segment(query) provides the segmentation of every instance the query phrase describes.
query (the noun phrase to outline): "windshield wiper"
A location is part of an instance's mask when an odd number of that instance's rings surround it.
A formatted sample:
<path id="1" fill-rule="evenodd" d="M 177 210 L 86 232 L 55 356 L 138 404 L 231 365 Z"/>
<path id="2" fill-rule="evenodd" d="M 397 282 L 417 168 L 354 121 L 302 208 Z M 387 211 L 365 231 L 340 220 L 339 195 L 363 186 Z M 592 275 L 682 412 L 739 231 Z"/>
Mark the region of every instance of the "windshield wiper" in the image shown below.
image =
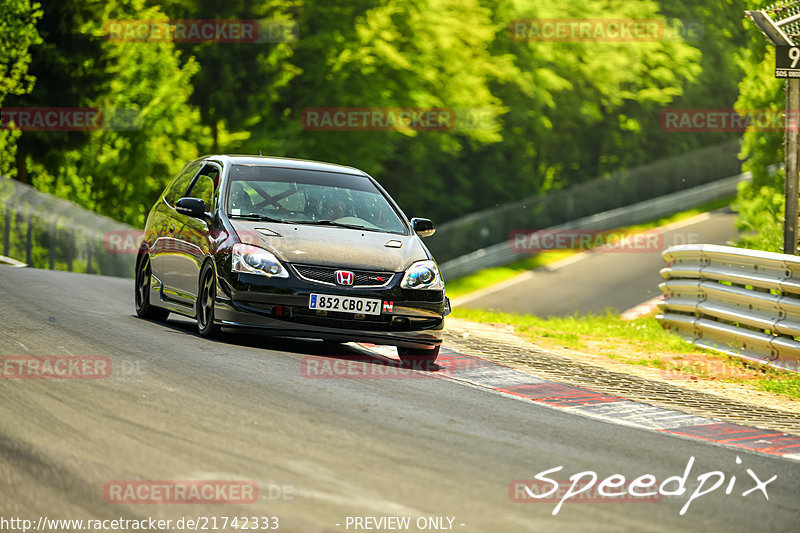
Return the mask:
<path id="1" fill-rule="evenodd" d="M 264 221 L 282 223 L 288 223 L 285 220 L 279 219 L 256 213 L 249 213 L 242 215 L 229 215 L 229 218 L 244 219 L 249 220 Z"/>
<path id="2" fill-rule="evenodd" d="M 341 223 L 331 220 L 291 220 L 286 223 L 316 225 L 323 225 L 347 228 L 350 229 L 355 229 L 367 231 L 382 232 L 383 230 L 376 228 L 369 228 L 362 225 Z"/>

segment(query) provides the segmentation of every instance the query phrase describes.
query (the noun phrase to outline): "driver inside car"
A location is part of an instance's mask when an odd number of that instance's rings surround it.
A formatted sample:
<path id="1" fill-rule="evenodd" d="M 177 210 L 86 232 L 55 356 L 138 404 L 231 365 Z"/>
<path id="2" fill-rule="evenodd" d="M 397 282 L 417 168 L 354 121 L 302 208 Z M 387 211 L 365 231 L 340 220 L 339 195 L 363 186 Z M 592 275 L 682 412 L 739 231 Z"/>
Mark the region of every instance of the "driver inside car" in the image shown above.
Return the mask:
<path id="1" fill-rule="evenodd" d="M 236 213 L 245 215 L 255 212 L 255 208 L 251 198 L 245 189 L 245 183 L 238 181 L 231 182 L 230 201 L 230 209 L 232 213 Z"/>

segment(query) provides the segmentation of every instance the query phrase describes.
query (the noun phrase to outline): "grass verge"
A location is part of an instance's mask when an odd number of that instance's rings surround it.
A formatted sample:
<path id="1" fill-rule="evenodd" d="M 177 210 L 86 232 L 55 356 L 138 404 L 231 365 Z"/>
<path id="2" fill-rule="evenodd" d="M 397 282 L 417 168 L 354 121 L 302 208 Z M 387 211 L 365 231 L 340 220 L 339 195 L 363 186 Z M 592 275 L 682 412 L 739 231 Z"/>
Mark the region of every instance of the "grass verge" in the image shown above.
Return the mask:
<path id="1" fill-rule="evenodd" d="M 612 360 L 623 364 L 657 369 L 661 377 L 670 380 L 691 380 L 718 384 L 731 383 L 774 394 L 794 400 L 800 400 L 800 374 L 751 364 L 740 359 L 698 348 L 679 337 L 664 330 L 652 315 L 629 321 L 622 320 L 618 314 L 610 311 L 603 315 L 578 315 L 544 318 L 528 315 L 469 309 L 455 309 L 451 316 L 477 322 L 511 325 L 520 336 L 543 348 L 558 351 L 568 349 L 571 354 L 584 351 L 595 358 Z"/>

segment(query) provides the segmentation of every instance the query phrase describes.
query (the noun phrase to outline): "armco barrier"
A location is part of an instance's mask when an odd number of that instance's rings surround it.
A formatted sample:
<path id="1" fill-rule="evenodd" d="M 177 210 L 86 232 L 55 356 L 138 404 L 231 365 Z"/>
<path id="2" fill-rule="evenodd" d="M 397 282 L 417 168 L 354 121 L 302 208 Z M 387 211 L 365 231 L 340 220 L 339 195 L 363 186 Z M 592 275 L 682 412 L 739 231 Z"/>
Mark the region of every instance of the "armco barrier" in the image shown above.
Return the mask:
<path id="1" fill-rule="evenodd" d="M 0 176 L 0 255 L 15 259 L 32 267 L 109 275 L 124 277 L 133 277 L 134 265 L 134 254 L 108 253 L 105 238 L 108 232 L 132 233 L 136 230 L 129 226 L 99 215 L 68 201 L 42 192 L 22 183 Z"/>
<path id="2" fill-rule="evenodd" d="M 683 209 L 688 209 L 715 200 L 735 195 L 739 181 L 752 179 L 750 173 L 745 173 L 624 207 L 607 211 L 546 229 L 550 231 L 571 229 L 600 230 L 610 230 L 624 226 L 643 223 L 666 216 Z M 445 279 L 453 279 L 473 273 L 482 269 L 506 265 L 524 257 L 512 249 L 507 239 L 500 243 L 480 249 L 452 260 L 442 263 L 440 267 Z"/>
<path id="3" fill-rule="evenodd" d="M 697 345 L 751 361 L 793 371 L 800 371 L 800 257 L 791 255 L 706 244 L 672 246 L 662 253 L 668 265 L 659 272 L 664 280 L 659 287 L 665 298 L 659 305 L 661 313 L 656 316 L 664 327 Z"/>
<path id="4" fill-rule="evenodd" d="M 649 200 L 721 180 L 741 172 L 740 145 L 738 139 L 666 158 L 633 168 L 619 171 L 562 189 L 549 190 L 545 193 L 528 196 L 498 206 L 474 212 L 438 225 L 436 233 L 426 240 L 426 245 L 440 263 L 445 263 L 481 249 L 486 249 L 504 240 L 513 231 L 523 229 L 544 229 Z"/>

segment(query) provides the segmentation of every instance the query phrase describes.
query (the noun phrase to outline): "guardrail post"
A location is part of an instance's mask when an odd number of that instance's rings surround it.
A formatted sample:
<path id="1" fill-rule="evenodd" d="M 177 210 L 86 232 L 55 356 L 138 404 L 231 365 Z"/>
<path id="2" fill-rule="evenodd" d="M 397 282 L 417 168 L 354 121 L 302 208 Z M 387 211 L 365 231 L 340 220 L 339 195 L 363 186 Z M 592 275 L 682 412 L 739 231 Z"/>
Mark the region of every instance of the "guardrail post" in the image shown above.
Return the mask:
<path id="1" fill-rule="evenodd" d="M 55 269 L 55 253 L 56 231 L 56 221 L 54 218 L 49 225 L 49 249 L 48 253 L 49 267 L 50 271 Z"/>
<path id="2" fill-rule="evenodd" d="M 29 206 L 27 214 L 26 235 L 26 262 L 28 265 L 32 265 L 33 227 L 33 214 Z"/>
<path id="3" fill-rule="evenodd" d="M 800 176 L 798 168 L 798 152 L 800 148 L 798 141 L 798 119 L 796 115 L 800 109 L 800 79 L 787 79 L 786 86 L 785 150 L 786 175 L 785 180 L 785 206 L 784 239 L 783 252 L 788 255 L 798 255 L 797 245 L 798 241 L 797 235 L 798 213 L 798 180 Z"/>
<path id="4" fill-rule="evenodd" d="M 86 274 L 93 274 L 94 272 L 92 266 L 92 255 L 93 241 L 91 237 L 87 235 L 87 261 Z"/>
<path id="5" fill-rule="evenodd" d="M 10 238 L 11 222 L 12 218 L 11 214 L 12 206 L 11 199 L 6 203 L 5 210 L 5 225 L 4 230 L 3 253 L 4 256 L 9 257 L 10 245 Z"/>
<path id="6" fill-rule="evenodd" d="M 69 272 L 73 271 L 73 261 L 75 253 L 76 243 L 75 235 L 75 231 L 73 228 L 68 234 L 70 238 L 66 248 L 67 256 L 67 268 Z"/>

